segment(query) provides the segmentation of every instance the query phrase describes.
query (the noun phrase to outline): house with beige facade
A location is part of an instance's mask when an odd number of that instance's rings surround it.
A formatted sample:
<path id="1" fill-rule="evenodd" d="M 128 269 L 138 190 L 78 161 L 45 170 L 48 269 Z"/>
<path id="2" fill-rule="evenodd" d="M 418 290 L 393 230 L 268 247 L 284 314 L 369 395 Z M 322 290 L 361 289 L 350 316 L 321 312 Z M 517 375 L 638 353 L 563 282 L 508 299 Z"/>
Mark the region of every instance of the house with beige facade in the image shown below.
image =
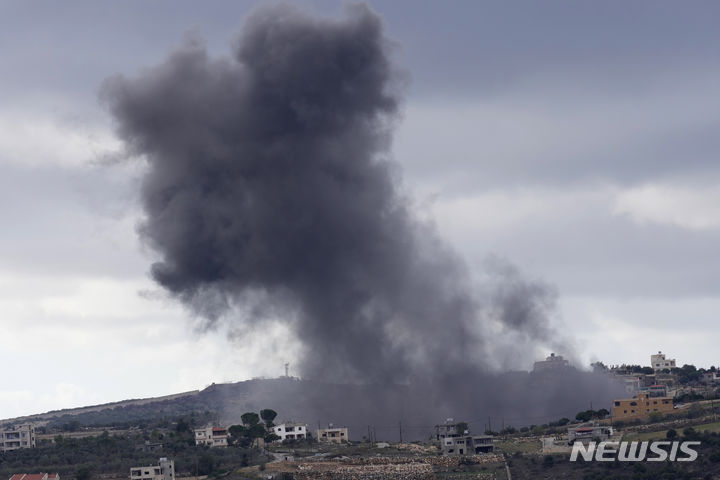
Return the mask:
<path id="1" fill-rule="evenodd" d="M 206 426 L 206 427 L 195 429 L 195 439 L 196 445 L 202 445 L 212 447 L 228 446 L 228 429 L 224 427 Z"/>
<path id="2" fill-rule="evenodd" d="M 321 442 L 336 443 L 343 443 L 349 441 L 349 435 L 347 427 L 334 427 L 331 423 L 328 428 L 318 429 L 316 439 Z"/>
<path id="3" fill-rule="evenodd" d="M 665 354 L 660 351 L 657 352 L 659 353 L 651 355 L 651 367 L 656 371 L 661 371 L 665 369 L 672 370 L 670 369 L 676 368 L 676 359 L 667 359 Z"/>
<path id="4" fill-rule="evenodd" d="M 19 449 L 36 447 L 36 440 L 35 429 L 32 424 L 14 426 L 0 430 L 0 452 L 5 452 Z"/>

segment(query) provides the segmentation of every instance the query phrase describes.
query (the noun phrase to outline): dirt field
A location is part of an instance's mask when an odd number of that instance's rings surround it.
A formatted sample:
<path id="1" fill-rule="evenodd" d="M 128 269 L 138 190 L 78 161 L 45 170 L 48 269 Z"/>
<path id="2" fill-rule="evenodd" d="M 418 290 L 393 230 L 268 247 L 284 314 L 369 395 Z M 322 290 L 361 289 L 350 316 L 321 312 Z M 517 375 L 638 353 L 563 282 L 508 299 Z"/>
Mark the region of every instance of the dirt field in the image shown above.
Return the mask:
<path id="1" fill-rule="evenodd" d="M 478 455 L 458 457 L 425 456 L 405 457 L 376 455 L 371 457 L 357 458 L 340 458 L 333 460 L 314 460 L 275 462 L 266 465 L 262 472 L 258 467 L 245 469 L 240 472 L 250 477 L 254 475 L 260 478 L 272 478 L 286 480 L 311 480 L 316 479 L 337 480 L 435 480 L 461 478 L 467 480 L 506 480 L 503 457 L 499 455 Z"/>

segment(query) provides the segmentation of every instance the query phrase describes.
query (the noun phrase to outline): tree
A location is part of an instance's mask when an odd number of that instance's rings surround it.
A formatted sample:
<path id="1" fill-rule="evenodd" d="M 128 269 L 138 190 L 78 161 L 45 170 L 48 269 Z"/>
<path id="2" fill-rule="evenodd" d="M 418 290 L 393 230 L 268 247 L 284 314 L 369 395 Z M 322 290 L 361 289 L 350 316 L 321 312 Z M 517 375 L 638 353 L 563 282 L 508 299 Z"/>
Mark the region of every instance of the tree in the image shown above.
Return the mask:
<path id="1" fill-rule="evenodd" d="M 607 417 L 610 413 L 607 409 L 603 408 L 596 412 L 596 417 L 600 419 Z"/>
<path id="2" fill-rule="evenodd" d="M 277 416 L 277 412 L 271 409 L 264 409 L 260 411 L 260 416 L 265 423 L 266 427 L 270 428 L 275 425 L 273 423 L 274 420 Z"/>
<path id="3" fill-rule="evenodd" d="M 85 465 L 84 465 L 79 468 L 78 468 L 74 477 L 78 480 L 89 480 L 91 476 L 91 470 L 89 466 Z"/>
<path id="4" fill-rule="evenodd" d="M 247 430 L 247 435 L 253 439 L 262 438 L 266 435 L 267 431 L 264 425 L 260 424 L 256 424 L 251 426 Z"/>
<path id="5" fill-rule="evenodd" d="M 576 414 L 576 420 L 583 422 L 585 422 L 589 421 L 592 417 L 592 411 L 588 410 L 584 411 L 583 411 Z"/>
<path id="6" fill-rule="evenodd" d="M 233 425 L 228 428 L 228 432 L 230 435 L 227 442 L 231 445 L 237 445 L 243 448 L 249 447 L 251 440 L 248 435 L 248 428 L 242 425 Z"/>
<path id="7" fill-rule="evenodd" d="M 651 412 L 649 415 L 649 421 L 655 423 L 653 422 L 658 422 L 663 420 L 664 416 L 661 412 Z"/>
<path id="8" fill-rule="evenodd" d="M 190 426 L 188 422 L 183 418 L 179 418 L 177 422 L 175 430 L 179 433 L 188 432 L 190 432 Z"/>
<path id="9" fill-rule="evenodd" d="M 244 426 L 252 426 L 258 424 L 260 419 L 257 413 L 251 412 L 247 412 L 242 415 L 241 416 L 241 420 Z"/>
<path id="10" fill-rule="evenodd" d="M 274 433 L 267 433 L 264 438 L 265 442 L 267 443 L 271 443 L 275 441 L 280 440 L 281 437 L 277 435 Z"/>
<path id="11" fill-rule="evenodd" d="M 678 434 L 677 434 L 676 430 L 672 429 L 669 429 L 666 434 L 666 438 L 668 439 L 672 439 L 676 438 Z"/>
<path id="12" fill-rule="evenodd" d="M 200 475 L 208 475 L 212 473 L 215 467 L 216 462 L 215 457 L 207 453 L 199 457 L 197 464 L 197 473 Z"/>

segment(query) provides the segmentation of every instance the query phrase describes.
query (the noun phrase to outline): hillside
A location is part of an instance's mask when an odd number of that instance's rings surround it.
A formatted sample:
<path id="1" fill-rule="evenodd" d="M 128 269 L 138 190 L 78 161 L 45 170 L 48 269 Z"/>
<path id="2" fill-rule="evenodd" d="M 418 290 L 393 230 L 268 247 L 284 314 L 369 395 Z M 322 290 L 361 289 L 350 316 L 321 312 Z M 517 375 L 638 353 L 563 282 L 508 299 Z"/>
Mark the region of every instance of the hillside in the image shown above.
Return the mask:
<path id="1" fill-rule="evenodd" d="M 488 418 L 497 425 L 507 419 L 506 425 L 540 423 L 566 416 L 571 417 L 591 402 L 597 405 L 609 404 L 617 387 L 604 378 L 590 373 L 569 370 L 558 376 L 539 375 L 523 372 L 478 378 L 469 377 L 465 388 L 446 391 L 439 385 L 418 381 L 410 385 L 336 384 L 285 377 L 273 379 L 258 379 L 226 384 L 214 384 L 202 390 L 161 397 L 133 400 L 44 413 L 0 421 L 4 423 L 34 422 L 44 424 L 48 433 L 74 430 L 80 428 L 118 428 L 143 427 L 158 420 L 173 421 L 180 417 L 194 415 L 223 424 L 239 423 L 241 413 L 270 407 L 279 413 L 278 420 L 294 420 L 307 422 L 311 427 L 332 423 L 350 427 L 351 439 L 361 439 L 372 427 L 377 438 L 395 441 L 399 439 L 399 422 L 403 423 L 404 439 L 426 439 L 433 433 L 433 425 L 449 417 L 465 419 L 475 431 L 484 432 Z"/>

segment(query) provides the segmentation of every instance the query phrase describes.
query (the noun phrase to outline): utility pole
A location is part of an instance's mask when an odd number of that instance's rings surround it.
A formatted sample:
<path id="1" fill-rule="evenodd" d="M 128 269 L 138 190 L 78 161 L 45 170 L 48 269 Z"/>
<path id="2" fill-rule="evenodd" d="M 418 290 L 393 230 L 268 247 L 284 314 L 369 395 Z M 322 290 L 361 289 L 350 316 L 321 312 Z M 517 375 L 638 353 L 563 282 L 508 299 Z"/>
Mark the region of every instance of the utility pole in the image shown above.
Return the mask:
<path id="1" fill-rule="evenodd" d="M 491 418 L 489 415 L 488 420 L 488 431 L 492 431 L 491 422 Z"/>
<path id="2" fill-rule="evenodd" d="M 399 423 L 399 433 L 400 443 L 403 443 L 403 438 L 402 425 L 400 420 Z"/>

